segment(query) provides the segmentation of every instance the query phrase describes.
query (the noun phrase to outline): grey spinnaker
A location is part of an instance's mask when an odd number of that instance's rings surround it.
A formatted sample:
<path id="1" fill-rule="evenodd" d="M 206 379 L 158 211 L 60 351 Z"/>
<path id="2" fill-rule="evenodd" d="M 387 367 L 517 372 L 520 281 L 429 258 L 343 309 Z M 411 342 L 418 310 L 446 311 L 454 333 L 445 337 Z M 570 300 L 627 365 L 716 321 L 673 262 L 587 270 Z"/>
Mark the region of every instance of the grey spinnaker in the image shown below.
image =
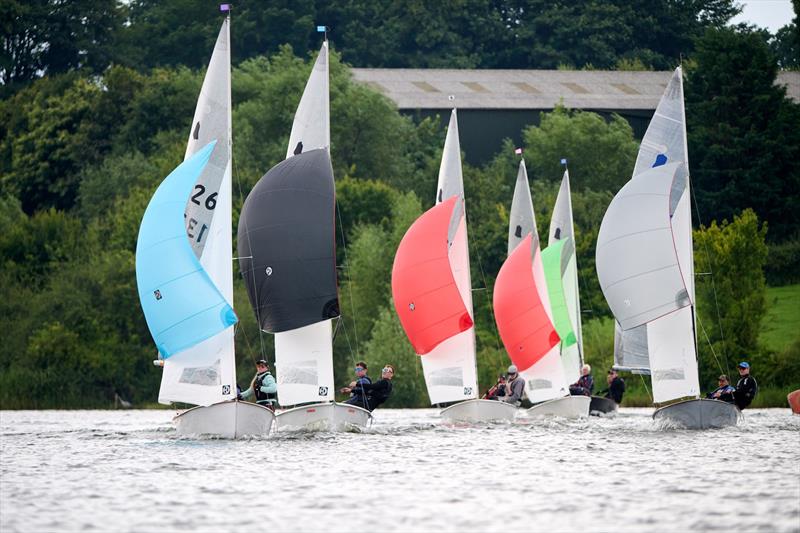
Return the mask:
<path id="1" fill-rule="evenodd" d="M 296 155 L 278 164 L 263 176 L 250 193 L 243 207 L 238 226 L 238 245 L 240 268 L 261 329 L 271 333 L 292 330 L 338 316 L 339 310 L 335 263 L 335 192 L 332 166 L 327 150 L 319 149 Z"/>

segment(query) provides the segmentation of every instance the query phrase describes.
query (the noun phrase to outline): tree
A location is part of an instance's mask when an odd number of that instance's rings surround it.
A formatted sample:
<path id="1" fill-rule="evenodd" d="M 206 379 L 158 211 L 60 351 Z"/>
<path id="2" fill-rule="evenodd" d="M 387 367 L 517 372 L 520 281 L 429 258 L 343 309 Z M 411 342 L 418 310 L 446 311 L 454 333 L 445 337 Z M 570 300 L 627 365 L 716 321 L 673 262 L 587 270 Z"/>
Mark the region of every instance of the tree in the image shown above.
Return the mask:
<path id="1" fill-rule="evenodd" d="M 753 210 L 746 209 L 739 215 L 734 217 L 732 223 L 725 220 L 719 225 L 714 220 L 709 227 L 702 227 L 694 232 L 695 272 L 710 272 L 710 276 L 699 276 L 696 286 L 698 341 L 700 357 L 701 383 L 714 383 L 713 376 L 721 370 L 729 372 L 729 361 L 741 358 L 753 359 L 753 355 L 758 354 L 758 337 L 765 312 L 765 284 L 763 268 L 767 258 L 767 248 L 765 241 L 768 225 L 761 223 Z M 706 334 L 710 342 L 706 342 Z"/>
<path id="2" fill-rule="evenodd" d="M 712 219 L 729 219 L 746 207 L 752 207 L 761 219 L 772 222 L 770 239 L 779 241 L 800 231 L 800 214 L 796 208 L 800 187 L 800 106 L 786 98 L 785 88 L 775 85 L 777 64 L 767 45 L 758 33 L 743 29 L 708 30 L 700 41 L 691 67 L 687 72 L 686 95 L 686 109 L 690 162 L 697 199 L 703 216 Z"/>
<path id="3" fill-rule="evenodd" d="M 596 113 L 577 110 L 569 110 L 559 104 L 552 112 L 541 114 L 539 126 L 530 126 L 523 131 L 526 159 L 530 163 L 531 175 L 558 182 L 564 170 L 559 161 L 566 157 L 571 172 L 575 177 L 571 183 L 573 191 L 586 189 L 618 191 L 630 177 L 638 150 L 638 145 L 633 136 L 633 132 L 627 121 L 615 114 L 608 121 Z"/>
<path id="4" fill-rule="evenodd" d="M 119 63 L 140 70 L 162 67 L 185 66 L 191 68 L 200 68 L 207 64 L 222 23 L 223 17 L 215 3 L 198 0 L 134 0 L 129 3 L 128 23 L 117 32 L 116 58 Z M 315 22 L 324 23 L 316 20 L 313 0 L 274 0 L 270 2 L 255 0 L 242 0 L 233 3 L 231 28 L 232 56 L 235 64 L 257 56 L 276 53 L 280 45 L 287 44 L 301 53 L 319 48 L 320 35 L 315 32 Z"/>
<path id="5" fill-rule="evenodd" d="M 3 28 L 2 51 L 0 55 L 0 85 L 23 84 L 41 76 L 66 72 L 75 69 L 86 68 L 95 73 L 101 72 L 110 62 L 113 37 L 122 25 L 123 15 L 121 4 L 114 0 L 72 0 L 67 2 L 55 0 L 1 0 L 0 7 Z"/>

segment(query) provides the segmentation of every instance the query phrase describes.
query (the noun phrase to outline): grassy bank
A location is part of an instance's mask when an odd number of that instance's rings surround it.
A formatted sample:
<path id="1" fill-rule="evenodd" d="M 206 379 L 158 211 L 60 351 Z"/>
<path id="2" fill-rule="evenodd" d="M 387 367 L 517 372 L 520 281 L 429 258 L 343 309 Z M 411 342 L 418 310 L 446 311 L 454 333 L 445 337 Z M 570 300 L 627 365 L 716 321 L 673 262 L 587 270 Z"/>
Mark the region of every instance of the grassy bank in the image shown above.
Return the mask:
<path id="1" fill-rule="evenodd" d="M 763 328 L 759 339 L 764 346 L 775 351 L 782 351 L 789 347 L 792 341 L 797 338 L 800 330 L 800 284 L 778 287 L 768 287 L 766 293 L 767 312 L 763 322 Z"/>

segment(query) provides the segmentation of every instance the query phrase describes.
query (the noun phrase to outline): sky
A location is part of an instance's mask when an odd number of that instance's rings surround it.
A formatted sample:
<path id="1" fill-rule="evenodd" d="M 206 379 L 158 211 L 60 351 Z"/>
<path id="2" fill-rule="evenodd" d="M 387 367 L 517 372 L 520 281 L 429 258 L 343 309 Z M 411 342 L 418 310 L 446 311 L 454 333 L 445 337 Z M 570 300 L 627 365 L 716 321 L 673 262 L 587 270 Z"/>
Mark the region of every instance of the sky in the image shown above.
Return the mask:
<path id="1" fill-rule="evenodd" d="M 794 13 L 791 0 L 740 0 L 739 3 L 743 5 L 743 10 L 741 14 L 730 21 L 734 24 L 742 22 L 753 24 L 759 27 L 766 28 L 773 34 L 782 27 L 791 23 L 794 17 Z"/>

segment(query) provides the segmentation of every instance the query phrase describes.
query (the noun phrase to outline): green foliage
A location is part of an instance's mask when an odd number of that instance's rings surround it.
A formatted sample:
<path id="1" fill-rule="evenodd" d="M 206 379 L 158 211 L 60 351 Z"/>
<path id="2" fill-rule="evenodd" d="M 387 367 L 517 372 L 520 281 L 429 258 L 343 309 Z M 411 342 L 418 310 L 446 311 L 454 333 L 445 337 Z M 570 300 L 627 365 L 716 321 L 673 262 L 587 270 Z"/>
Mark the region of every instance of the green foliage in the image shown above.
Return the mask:
<path id="1" fill-rule="evenodd" d="M 392 304 L 380 310 L 374 329 L 373 335 L 365 347 L 365 353 L 363 359 L 370 369 L 379 369 L 385 364 L 392 364 L 395 369 L 395 376 L 393 382 L 393 394 L 387 402 L 385 407 L 422 407 L 430 405 L 427 394 L 420 359 L 407 341 Z"/>
<path id="2" fill-rule="evenodd" d="M 695 271 L 699 273 L 710 272 L 711 276 L 699 276 L 696 284 L 698 339 L 700 358 L 701 384 L 713 382 L 714 375 L 722 371 L 729 375 L 735 360 L 748 360 L 752 363 L 758 353 L 758 340 L 765 311 L 765 286 L 763 266 L 767 258 L 767 247 L 765 243 L 766 225 L 760 223 L 753 210 L 747 209 L 739 216 L 735 216 L 732 222 L 724 221 L 719 226 L 715 221 L 707 228 L 694 231 L 695 260 Z M 711 345 L 704 341 L 707 334 Z"/>
<path id="3" fill-rule="evenodd" d="M 46 76 L 0 102 L 0 408 L 110 406 L 116 394 L 140 404 L 155 399 L 160 373 L 151 366 L 154 350 L 136 295 L 134 252 L 143 211 L 158 184 L 181 160 L 203 73 L 185 68 L 157 68 L 151 72 L 113 66 L 96 78 L 80 73 Z M 334 347 L 336 380 L 350 380 L 352 363 L 365 358 L 373 371 L 389 361 L 397 365 L 394 396 L 388 406 L 429 406 L 419 358 L 412 352 L 391 304 L 391 266 L 399 239 L 425 208 L 431 207 L 444 137 L 438 117 L 414 121 L 400 115 L 386 97 L 353 81 L 337 53 L 331 55 L 332 157 L 337 179 L 337 234 L 342 323 Z M 318 9 L 331 15 L 334 40 L 359 39 L 346 53 L 445 65 L 451 56 L 456 64 L 499 65 L 510 60 L 515 67 L 556 62 L 619 68 L 650 68 L 666 62 L 665 48 L 638 46 L 619 53 L 631 25 L 615 34 L 598 16 L 629 21 L 631 6 L 609 2 L 606 6 L 579 2 L 564 7 L 538 0 L 520 4 L 519 26 L 504 50 L 488 49 L 482 40 L 511 38 L 496 19 L 496 7 L 475 0 L 453 0 L 448 5 L 460 14 L 446 16 L 440 7 L 412 4 L 337 2 Z M 613 351 L 613 329 L 594 271 L 596 231 L 614 192 L 629 178 L 637 146 L 629 126 L 619 118 L 557 108 L 525 131 L 525 152 L 540 234 L 544 243 L 563 168 L 558 160 L 569 158 L 587 359 L 600 385 Z M 777 346 L 762 327 L 765 226 L 746 210 L 731 223 L 714 224 L 696 235 L 698 273 L 710 269 L 703 261 L 706 246 L 710 254 L 726 340 L 719 336 L 710 277 L 700 277 L 697 289 L 699 315 L 722 359 L 748 356 L 763 387 L 797 384 L 797 343 Z M 292 117 L 319 45 L 319 36 L 309 33 L 292 44 L 308 57 L 297 57 L 287 45 L 270 57 L 253 57 L 234 67 L 234 227 L 243 198 L 259 177 L 284 158 Z M 482 393 L 509 363 L 499 341 L 491 306 L 494 278 L 506 256 L 508 213 L 519 160 L 510 143 L 483 169 L 464 165 L 480 385 Z M 762 172 L 756 178 L 772 188 L 772 178 L 786 181 L 776 193 L 789 195 L 774 209 L 765 207 L 771 233 L 784 241 L 769 244 L 769 279 L 790 280 L 798 269 L 785 209 L 796 198 L 791 150 L 776 144 L 793 139 L 785 127 L 792 111 L 771 116 L 784 126 L 758 130 L 764 122 L 752 118 L 753 128 L 718 128 L 773 150 L 784 164 L 774 175 Z M 156 34 L 140 48 L 191 46 L 184 59 L 145 57 L 141 50 L 125 50 L 127 63 L 185 61 L 190 65 L 205 64 L 220 18 L 203 13 L 178 25 L 197 30 L 196 36 Z M 259 331 L 241 280 L 234 280 L 239 384 L 250 382 L 254 360 L 274 353 L 272 336 Z M 171 4 L 142 0 L 129 4 L 133 18 L 126 40 L 198 6 L 189 0 Z M 681 22 L 663 29 L 663 39 L 678 27 L 692 34 L 725 21 L 729 1 L 697 3 L 680 15 Z M 697 150 L 696 142 L 730 143 L 706 126 L 714 120 L 690 124 L 700 132 L 690 141 L 695 182 L 715 178 L 705 163 L 721 148 Z M 307 3 L 237 4 L 237 28 L 267 12 L 301 19 L 317 7 Z M 719 88 L 696 71 L 729 58 L 708 54 L 718 42 L 706 39 L 700 60 L 692 68 L 697 116 L 729 108 L 701 108 L 706 99 L 697 96 Z M 559 31 L 544 37 L 528 26 L 552 29 L 563 17 L 588 16 L 585 28 L 568 25 L 590 43 L 565 52 L 555 44 L 578 38 Z M 761 104 L 782 106 L 765 77 L 743 99 L 720 89 L 721 99 L 741 106 L 756 100 L 759 112 L 770 113 Z M 723 207 L 736 215 L 750 202 L 738 188 L 741 182 L 715 191 L 706 186 L 702 203 L 730 193 Z M 650 404 L 646 380 L 629 376 L 625 405 Z M 241 58 L 253 52 L 237 47 L 237 38 L 255 47 L 279 47 L 274 37 L 234 36 L 234 52 Z M 388 15 L 412 12 L 423 22 L 418 34 L 427 40 L 414 44 L 425 53 L 404 54 L 415 34 L 414 21 Z M 719 372 L 707 348 L 701 354 L 701 368 Z M 791 320 L 793 300 L 780 300 L 779 316 Z M 459 32 L 485 28 L 486 34 L 464 43 Z M 774 201 L 770 191 L 754 193 L 754 206 Z M 648 16 L 652 24 L 672 8 L 657 5 Z M 380 31 L 365 23 L 380 15 L 386 27 Z M 780 338 L 794 342 L 786 323 Z M 515 44 L 539 43 L 521 52 Z M 750 59 L 754 71 L 766 63 Z"/>
<path id="4" fill-rule="evenodd" d="M 768 252 L 768 259 L 765 266 L 765 276 L 767 283 L 771 286 L 778 286 L 796 283 L 800 283 L 800 236 L 795 236 L 789 240 L 779 243 L 769 243 Z"/>
<path id="5" fill-rule="evenodd" d="M 554 179 L 564 173 L 559 161 L 564 157 L 568 160 L 571 172 L 576 178 L 572 183 L 572 189 L 578 191 L 586 189 L 616 191 L 628 180 L 636 158 L 638 143 L 634 140 L 631 126 L 618 115 L 613 115 L 609 122 L 596 113 L 567 109 L 559 104 L 551 113 L 542 113 L 539 126 L 532 126 L 524 130 L 525 154 L 530 166 L 532 176 Z"/>
<path id="6" fill-rule="evenodd" d="M 763 219 L 770 222 L 770 240 L 780 241 L 800 231 L 800 212 L 796 209 L 800 184 L 800 106 L 787 98 L 783 87 L 774 85 L 778 64 L 761 35 L 747 30 L 722 29 L 708 31 L 698 43 L 695 55 L 696 66 L 687 72 L 686 94 L 688 139 L 693 181 L 702 215 L 707 219 L 729 219 L 748 205 Z"/>
<path id="7" fill-rule="evenodd" d="M 394 253 L 405 231 L 421 213 L 420 203 L 412 191 L 401 195 L 394 190 L 390 209 L 391 221 L 390 225 L 386 220 L 376 223 L 358 225 L 353 231 L 347 253 L 346 274 L 341 284 L 340 301 L 344 323 L 344 335 L 339 335 L 335 353 L 336 370 L 349 376 L 348 368 L 368 353 L 364 346 L 372 336 L 373 328 L 383 308 L 387 306 L 391 296 L 390 282 Z"/>
<path id="8" fill-rule="evenodd" d="M 3 35 L 0 57 L 0 85 L 24 83 L 45 74 L 56 74 L 79 68 L 88 68 L 96 72 L 102 71 L 110 61 L 114 34 L 121 26 L 123 13 L 117 0 L 72 0 L 68 2 L 52 0 L 1 0 L 0 5 Z"/>
<path id="9" fill-rule="evenodd" d="M 800 284 L 767 288 L 765 297 L 766 313 L 759 339 L 760 344 L 766 349 L 780 352 L 786 349 L 800 337 Z M 800 380 L 800 374 L 796 375 Z"/>

